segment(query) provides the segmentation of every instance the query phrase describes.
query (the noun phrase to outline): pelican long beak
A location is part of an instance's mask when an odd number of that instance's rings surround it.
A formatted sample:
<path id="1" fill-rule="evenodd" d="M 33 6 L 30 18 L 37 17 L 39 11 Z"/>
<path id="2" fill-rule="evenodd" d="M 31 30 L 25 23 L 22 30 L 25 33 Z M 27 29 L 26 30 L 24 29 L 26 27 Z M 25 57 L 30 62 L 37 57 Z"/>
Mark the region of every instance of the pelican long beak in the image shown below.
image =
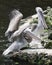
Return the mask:
<path id="1" fill-rule="evenodd" d="M 6 49 L 3 53 L 2 55 L 6 57 L 8 56 L 8 54 L 12 51 L 8 49 Z"/>
<path id="2" fill-rule="evenodd" d="M 3 56 L 7 57 L 8 56 L 13 52 L 15 51 L 13 50 L 18 50 L 18 44 L 16 40 L 15 42 L 14 42 L 3 52 Z"/>
<path id="3" fill-rule="evenodd" d="M 40 27 L 41 25 L 45 28 L 48 28 L 46 24 L 43 12 L 42 8 L 38 7 L 36 7 L 36 11 L 38 15 L 38 19 L 39 23 L 38 21 L 39 25 Z"/>
<path id="4" fill-rule="evenodd" d="M 44 28 L 48 28 L 43 14 L 40 10 L 39 14 L 40 12 L 41 22 Z"/>

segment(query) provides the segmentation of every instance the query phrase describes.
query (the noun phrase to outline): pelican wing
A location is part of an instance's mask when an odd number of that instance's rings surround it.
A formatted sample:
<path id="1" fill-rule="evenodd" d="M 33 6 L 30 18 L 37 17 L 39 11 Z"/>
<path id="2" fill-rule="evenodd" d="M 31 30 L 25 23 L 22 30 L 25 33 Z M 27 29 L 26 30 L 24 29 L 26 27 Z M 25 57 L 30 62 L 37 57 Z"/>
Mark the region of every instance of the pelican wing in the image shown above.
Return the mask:
<path id="1" fill-rule="evenodd" d="M 11 18 L 7 31 L 5 32 L 5 36 L 8 36 L 8 33 L 11 32 L 12 32 L 18 28 L 20 20 L 22 19 L 23 15 L 22 13 L 17 10 L 13 10 L 11 13 L 13 14 L 11 14 Z"/>

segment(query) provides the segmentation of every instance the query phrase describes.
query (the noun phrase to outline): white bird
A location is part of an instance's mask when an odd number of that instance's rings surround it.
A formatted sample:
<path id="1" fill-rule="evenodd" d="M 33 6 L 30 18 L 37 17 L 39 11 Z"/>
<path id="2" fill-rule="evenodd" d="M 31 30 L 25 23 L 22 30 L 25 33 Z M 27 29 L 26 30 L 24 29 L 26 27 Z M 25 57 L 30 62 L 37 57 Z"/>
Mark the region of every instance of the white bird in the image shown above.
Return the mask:
<path id="1" fill-rule="evenodd" d="M 20 20 L 22 19 L 23 15 L 22 13 L 15 9 L 15 10 L 12 11 L 10 15 L 11 19 L 7 30 L 6 29 L 5 36 L 7 36 L 9 38 L 14 31 L 17 30 L 18 26 L 19 27 Z"/>

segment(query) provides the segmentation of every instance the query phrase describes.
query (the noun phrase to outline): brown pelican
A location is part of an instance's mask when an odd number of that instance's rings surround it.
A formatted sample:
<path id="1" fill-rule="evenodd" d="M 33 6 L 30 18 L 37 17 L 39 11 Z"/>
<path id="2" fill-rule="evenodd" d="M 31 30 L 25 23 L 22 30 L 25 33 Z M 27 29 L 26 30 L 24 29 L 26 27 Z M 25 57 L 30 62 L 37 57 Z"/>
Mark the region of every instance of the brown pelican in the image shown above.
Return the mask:
<path id="1" fill-rule="evenodd" d="M 6 36 L 9 38 L 14 31 L 18 29 L 19 23 L 23 16 L 23 14 L 17 10 L 16 9 L 12 11 L 10 15 L 11 19 L 7 30 L 5 33 L 5 37 Z"/>

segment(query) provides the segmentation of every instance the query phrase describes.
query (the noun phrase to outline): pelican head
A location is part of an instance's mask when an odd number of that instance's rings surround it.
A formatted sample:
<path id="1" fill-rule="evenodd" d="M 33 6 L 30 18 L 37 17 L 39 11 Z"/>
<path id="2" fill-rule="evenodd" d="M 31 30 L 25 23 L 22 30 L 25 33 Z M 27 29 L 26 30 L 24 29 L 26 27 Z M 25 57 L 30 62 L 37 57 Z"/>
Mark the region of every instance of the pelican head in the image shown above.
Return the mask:
<path id="1" fill-rule="evenodd" d="M 42 8 L 38 7 L 36 7 L 36 11 L 38 15 L 38 26 L 41 26 L 45 28 L 48 28 L 46 24 L 43 12 Z"/>
<path id="2" fill-rule="evenodd" d="M 23 15 L 22 13 L 15 9 L 15 10 L 12 11 L 10 15 L 10 19 L 11 17 L 10 22 L 8 28 L 5 33 L 5 36 L 9 37 L 8 36 L 10 37 L 11 33 L 12 33 L 18 28 L 20 20 L 22 19 Z"/>
<path id="3" fill-rule="evenodd" d="M 42 8 L 38 7 L 36 7 L 36 12 L 40 12 L 40 10 L 43 14 L 43 12 Z"/>

